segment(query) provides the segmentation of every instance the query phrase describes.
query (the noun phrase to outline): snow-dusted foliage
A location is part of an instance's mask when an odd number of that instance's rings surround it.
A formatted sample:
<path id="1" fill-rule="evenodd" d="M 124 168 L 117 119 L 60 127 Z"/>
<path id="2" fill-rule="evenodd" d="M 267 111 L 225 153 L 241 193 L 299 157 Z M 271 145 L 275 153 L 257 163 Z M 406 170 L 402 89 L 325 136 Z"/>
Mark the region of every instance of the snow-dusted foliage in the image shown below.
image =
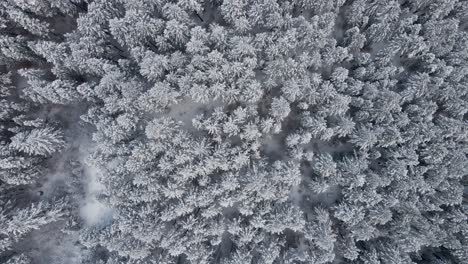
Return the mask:
<path id="1" fill-rule="evenodd" d="M 45 260 L 30 252 L 24 237 L 44 236 L 44 225 L 55 225 L 80 247 L 76 263 L 292 264 L 309 263 L 468 263 L 468 225 L 466 193 L 468 158 L 468 1 L 458 0 L 122 0 L 6 0 L 0 3 L 0 189 L 0 203 L 7 208 L 0 212 L 0 263 L 39 263 Z M 70 263 L 56 256 L 53 263 Z"/>

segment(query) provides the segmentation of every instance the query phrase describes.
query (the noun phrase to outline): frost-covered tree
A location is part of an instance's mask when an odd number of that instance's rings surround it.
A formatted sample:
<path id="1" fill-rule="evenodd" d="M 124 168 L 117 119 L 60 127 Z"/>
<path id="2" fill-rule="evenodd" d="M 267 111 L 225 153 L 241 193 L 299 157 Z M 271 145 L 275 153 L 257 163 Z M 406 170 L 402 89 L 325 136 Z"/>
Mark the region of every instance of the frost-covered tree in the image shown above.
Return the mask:
<path id="1" fill-rule="evenodd" d="M 50 128 L 46 128 L 42 129 L 34 129 L 30 131 L 26 132 L 22 132 L 17 134 L 13 137 L 11 139 L 10 147 L 14 149 L 31 155 L 46 156 L 50 154 L 55 152 L 63 147 L 64 141 L 62 137 L 59 132 L 55 131 Z"/>
<path id="2" fill-rule="evenodd" d="M 129 1 L 115 0 L 5 0 L 0 5 L 0 186 L 15 208 L 4 214 L 4 223 L 12 223 L 0 238 L 29 233 L 34 221 L 56 211 L 48 207 L 29 220 L 27 211 L 48 199 L 29 194 L 46 183 L 65 181 L 69 191 L 51 193 L 76 200 L 67 205 L 69 228 L 83 248 L 83 263 L 357 263 L 466 262 L 466 189 L 468 87 L 467 3 L 463 0 L 434 1 L 310 0 Z M 86 188 L 78 179 L 99 170 L 97 202 L 110 213 L 92 225 L 81 218 L 79 203 L 87 203 L 86 190 L 74 195 L 74 188 Z M 80 165 L 83 158 L 92 161 L 78 173 L 55 180 L 45 177 L 52 167 L 56 175 L 71 169 L 61 161 L 70 158 Z M 16 248 L 0 255 L 0 259 L 12 262 L 37 261 L 33 256 Z M 87 133 L 76 130 L 78 114 L 86 124 Z M 32 225 L 14 224 L 19 219 Z"/>

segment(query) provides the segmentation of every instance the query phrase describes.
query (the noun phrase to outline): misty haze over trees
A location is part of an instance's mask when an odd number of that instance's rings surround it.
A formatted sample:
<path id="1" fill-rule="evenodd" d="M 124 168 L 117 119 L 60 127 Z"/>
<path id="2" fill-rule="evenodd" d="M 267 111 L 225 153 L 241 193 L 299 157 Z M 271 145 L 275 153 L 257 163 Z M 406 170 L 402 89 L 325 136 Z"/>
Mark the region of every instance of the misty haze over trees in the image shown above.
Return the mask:
<path id="1" fill-rule="evenodd" d="M 15 264 L 173 264 L 289 264 L 350 263 L 363 264 L 438 263 L 468 263 L 468 0 L 1 0 L 0 9 L 0 263 Z"/>

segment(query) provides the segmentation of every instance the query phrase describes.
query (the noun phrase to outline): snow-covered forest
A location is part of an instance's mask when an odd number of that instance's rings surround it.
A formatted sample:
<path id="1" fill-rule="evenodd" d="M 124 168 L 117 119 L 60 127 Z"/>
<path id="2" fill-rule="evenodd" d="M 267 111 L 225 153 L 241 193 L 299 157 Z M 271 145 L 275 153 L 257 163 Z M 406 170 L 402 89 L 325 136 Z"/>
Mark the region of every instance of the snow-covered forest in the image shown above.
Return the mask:
<path id="1" fill-rule="evenodd" d="M 468 263 L 468 0 L 0 0 L 0 264 L 319 264 L 326 263 L 379 264 Z"/>

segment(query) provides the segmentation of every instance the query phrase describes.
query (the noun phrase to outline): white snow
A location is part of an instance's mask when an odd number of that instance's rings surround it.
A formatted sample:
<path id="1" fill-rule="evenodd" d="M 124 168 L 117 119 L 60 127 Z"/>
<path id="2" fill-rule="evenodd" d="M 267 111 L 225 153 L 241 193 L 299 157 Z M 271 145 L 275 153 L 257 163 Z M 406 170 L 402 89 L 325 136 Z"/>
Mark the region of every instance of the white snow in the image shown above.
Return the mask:
<path id="1" fill-rule="evenodd" d="M 101 175 L 101 173 L 99 169 L 92 165 L 87 162 L 85 162 L 84 171 L 85 176 L 86 174 L 87 180 L 87 192 L 90 194 L 96 194 L 103 190 L 105 188 L 103 184 L 99 182 L 99 178 Z"/>
<path id="2" fill-rule="evenodd" d="M 89 199 L 85 204 L 80 210 L 80 214 L 81 216 L 84 220 L 86 224 L 91 226 L 96 225 L 98 225 L 106 222 L 111 219 L 113 214 L 113 210 L 105 205 L 101 202 L 96 199 Z"/>
<path id="3" fill-rule="evenodd" d="M 210 111 L 215 108 L 223 105 L 223 103 L 219 100 L 214 101 L 209 103 L 210 104 L 199 103 L 187 98 L 183 101 L 177 104 L 171 105 L 167 116 L 171 117 L 177 121 L 181 122 L 183 128 L 187 131 L 194 133 L 198 132 L 192 125 L 192 121 L 197 115 L 205 113 Z"/>
<path id="4" fill-rule="evenodd" d="M 87 179 L 87 187 L 85 201 L 83 205 L 80 209 L 80 214 L 86 224 L 91 226 L 103 224 L 111 220 L 113 216 L 113 209 L 108 207 L 103 203 L 96 198 L 105 187 L 98 180 L 101 173 L 98 168 L 92 165 L 85 161 L 84 172 Z"/>

